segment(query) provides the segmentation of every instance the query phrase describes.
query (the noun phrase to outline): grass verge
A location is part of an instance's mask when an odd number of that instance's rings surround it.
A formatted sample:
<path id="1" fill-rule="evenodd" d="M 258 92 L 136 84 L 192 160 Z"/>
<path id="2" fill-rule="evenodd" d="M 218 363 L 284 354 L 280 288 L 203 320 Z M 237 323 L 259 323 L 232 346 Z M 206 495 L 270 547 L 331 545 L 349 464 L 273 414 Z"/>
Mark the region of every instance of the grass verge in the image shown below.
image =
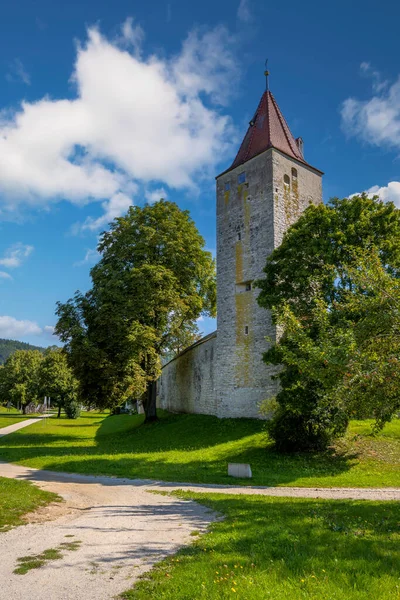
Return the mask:
<path id="1" fill-rule="evenodd" d="M 276 452 L 266 438 L 261 421 L 246 419 L 222 419 L 201 415 L 172 415 L 161 411 L 160 422 L 143 426 L 143 417 L 126 415 L 112 416 L 96 413 L 85 413 L 78 420 L 56 419 L 40 422 L 0 439 L 0 459 L 33 467 L 74 473 L 99 474 L 132 478 L 145 478 L 185 482 L 276 486 L 357 487 L 400 487 L 400 420 L 392 421 L 377 437 L 371 436 L 371 421 L 353 421 L 345 438 L 325 453 L 284 455 Z M 234 480 L 227 475 L 227 462 L 251 463 L 253 480 Z"/>
<path id="2" fill-rule="evenodd" d="M 209 532 L 172 557 L 166 559 L 147 574 L 132 589 L 121 596 L 126 600 L 186 600 L 194 598 L 198 600 L 218 600 L 232 598 L 247 600 L 300 600 L 356 600 L 400 598 L 400 535 L 399 531 L 400 507 L 396 502 L 335 501 L 185 493 L 179 492 L 177 496 L 187 499 L 191 498 L 224 515 L 224 520 L 212 524 Z"/>
<path id="3" fill-rule="evenodd" d="M 16 480 L 0 477 L 0 532 L 4 532 L 13 526 L 24 524 L 22 517 L 27 513 L 31 512 L 40 507 L 55 501 L 61 501 L 60 497 L 53 493 L 41 490 L 29 482 Z"/>

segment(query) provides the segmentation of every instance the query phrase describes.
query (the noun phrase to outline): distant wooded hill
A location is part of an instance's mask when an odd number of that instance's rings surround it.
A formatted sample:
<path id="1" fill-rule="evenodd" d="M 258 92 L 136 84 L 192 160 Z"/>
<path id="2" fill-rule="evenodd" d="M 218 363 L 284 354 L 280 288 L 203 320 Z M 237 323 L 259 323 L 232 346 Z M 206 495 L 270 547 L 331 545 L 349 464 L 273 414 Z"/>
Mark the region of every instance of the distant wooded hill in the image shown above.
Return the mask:
<path id="1" fill-rule="evenodd" d="M 22 342 L 13 340 L 3 339 L 0 338 L 0 364 L 4 364 L 4 363 L 11 354 L 17 350 L 38 350 L 44 352 L 45 348 L 34 346 L 27 343 Z"/>

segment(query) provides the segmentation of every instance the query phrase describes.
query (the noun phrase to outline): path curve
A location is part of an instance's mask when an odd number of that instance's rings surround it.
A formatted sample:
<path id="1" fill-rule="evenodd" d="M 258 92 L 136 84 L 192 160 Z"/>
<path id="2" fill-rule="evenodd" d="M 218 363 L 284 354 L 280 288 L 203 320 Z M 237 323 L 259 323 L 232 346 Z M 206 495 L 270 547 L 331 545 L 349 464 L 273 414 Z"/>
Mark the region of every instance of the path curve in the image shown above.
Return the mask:
<path id="1" fill-rule="evenodd" d="M 129 485 L 118 479 L 73 476 L 30 469 L 16 465 L 0 463 L 0 476 L 32 481 L 42 489 L 57 493 L 65 499 L 64 504 L 53 504 L 31 515 L 28 524 L 0 534 L 0 597 L 12 600 L 41 600 L 45 599 L 70 600 L 109 600 L 130 588 L 141 574 L 150 569 L 156 562 L 194 540 L 189 534 L 194 530 L 204 532 L 215 517 L 210 510 L 194 502 L 150 493 L 144 487 Z M 81 542 L 78 551 L 65 551 L 61 560 L 51 562 L 24 575 L 13 574 L 19 557 L 34 555 L 72 540 Z"/>
<path id="2" fill-rule="evenodd" d="M 400 488 L 367 489 L 363 488 L 346 488 L 246 487 L 176 483 L 137 479 L 133 480 L 99 476 L 90 476 L 34 469 L 0 461 L 0 476 L 31 481 L 43 489 L 57 493 L 66 500 L 62 505 L 53 504 L 30 516 L 30 523 L 0 535 L 0 570 L 1 594 L 13 600 L 41 600 L 46 597 L 61 600 L 108 600 L 132 586 L 139 575 L 148 570 L 158 561 L 191 541 L 190 533 L 194 530 L 205 531 L 216 516 L 206 508 L 194 502 L 150 493 L 154 491 L 170 492 L 178 489 L 198 492 L 312 498 L 371 500 L 400 500 Z M 18 557 L 37 554 L 71 540 L 78 540 L 82 543 L 76 552 L 66 552 L 63 560 L 51 562 L 22 576 L 13 574 Z"/>

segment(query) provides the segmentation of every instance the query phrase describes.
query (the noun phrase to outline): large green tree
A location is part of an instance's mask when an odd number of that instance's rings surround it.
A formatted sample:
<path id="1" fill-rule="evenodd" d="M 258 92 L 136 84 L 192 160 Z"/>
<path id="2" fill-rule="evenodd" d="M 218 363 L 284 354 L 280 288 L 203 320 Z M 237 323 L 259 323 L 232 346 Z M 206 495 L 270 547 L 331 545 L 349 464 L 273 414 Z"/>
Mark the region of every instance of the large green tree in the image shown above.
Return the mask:
<path id="1" fill-rule="evenodd" d="M 39 371 L 39 384 L 42 396 L 47 396 L 51 398 L 52 403 L 58 407 L 58 418 L 61 414 L 61 409 L 69 408 L 70 405 L 77 402 L 77 391 L 78 383 L 72 371 L 67 362 L 67 356 L 64 350 L 60 348 L 53 347 L 46 350 L 43 359 L 40 364 Z"/>
<path id="2" fill-rule="evenodd" d="M 86 295 L 77 294 L 74 299 L 58 306 L 57 312 L 59 319 L 56 330 L 66 344 L 71 363 L 88 400 L 102 406 L 113 406 L 132 396 L 143 394 L 143 404 L 147 422 L 156 419 L 156 381 L 160 372 L 160 361 L 163 355 L 179 345 L 179 340 L 187 340 L 195 335 L 195 322 L 201 314 L 215 315 L 215 265 L 210 253 L 204 249 L 204 242 L 188 212 L 182 210 L 174 203 L 162 200 L 154 204 L 130 208 L 126 216 L 115 219 L 111 224 L 110 230 L 102 234 L 98 248 L 101 257 L 99 263 L 91 270 L 92 288 Z"/>
<path id="3" fill-rule="evenodd" d="M 280 332 L 280 339 L 265 355 L 266 362 L 282 366 L 279 374 L 280 390 L 277 396 L 278 407 L 269 425 L 271 435 L 282 449 L 292 450 L 323 447 L 334 437 L 344 432 L 349 414 L 348 406 L 332 400 L 331 392 L 340 379 L 340 374 L 326 366 L 338 365 L 340 355 L 342 368 L 348 359 L 348 349 L 360 339 L 354 328 L 363 317 L 366 295 L 357 275 L 360 271 L 360 252 L 364 253 L 363 272 L 369 271 L 365 266 L 369 256 L 378 258 L 381 269 L 393 280 L 397 280 L 400 264 L 400 211 L 391 203 L 384 204 L 378 199 L 363 195 L 341 200 L 334 199 L 326 205 L 310 206 L 286 234 L 281 245 L 269 256 L 265 270 L 266 277 L 258 283 L 261 288 L 259 303 L 272 311 Z M 305 368 L 306 364 L 314 364 L 310 357 L 318 355 L 317 348 L 326 353 L 329 345 L 336 358 L 331 364 L 326 357 L 321 363 L 321 369 Z M 354 335 L 351 339 L 346 335 L 350 332 Z M 356 311 L 356 301 L 360 302 Z"/>
<path id="4" fill-rule="evenodd" d="M 27 405 L 32 402 L 38 403 L 40 395 L 40 388 L 39 373 L 41 364 L 43 360 L 43 354 L 37 350 L 17 350 L 11 355 L 7 359 L 1 371 L 0 387 L 0 391 L 2 398 L 13 403 L 15 406 L 19 406 L 25 415 Z"/>

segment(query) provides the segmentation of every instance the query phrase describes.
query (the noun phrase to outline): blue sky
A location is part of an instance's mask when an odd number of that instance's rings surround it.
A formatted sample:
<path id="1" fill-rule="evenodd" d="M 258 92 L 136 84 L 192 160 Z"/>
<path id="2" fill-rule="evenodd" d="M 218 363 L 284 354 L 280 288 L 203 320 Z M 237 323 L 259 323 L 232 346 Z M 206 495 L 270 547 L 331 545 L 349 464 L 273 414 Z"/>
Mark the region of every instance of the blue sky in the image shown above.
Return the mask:
<path id="1" fill-rule="evenodd" d="M 324 199 L 372 189 L 400 205 L 400 39 L 398 32 L 400 5 L 388 0 L 376 1 L 279 3 L 251 0 L 219 0 L 194 3 L 178 0 L 146 2 L 91 0 L 62 2 L 17 0 L 2 5 L 0 15 L 0 246 L 0 336 L 46 345 L 52 343 L 51 330 L 55 323 L 54 307 L 57 300 L 65 301 L 78 289 L 84 291 L 89 285 L 89 271 L 96 259 L 96 239 L 112 217 L 123 213 L 130 204 L 140 204 L 163 195 L 190 210 L 211 251 L 215 248 L 215 209 L 214 176 L 229 166 L 264 88 L 264 59 L 269 57 L 270 86 L 295 136 L 303 136 L 307 161 L 324 171 Z M 200 324 L 206 334 L 215 324 L 206 320 Z"/>

